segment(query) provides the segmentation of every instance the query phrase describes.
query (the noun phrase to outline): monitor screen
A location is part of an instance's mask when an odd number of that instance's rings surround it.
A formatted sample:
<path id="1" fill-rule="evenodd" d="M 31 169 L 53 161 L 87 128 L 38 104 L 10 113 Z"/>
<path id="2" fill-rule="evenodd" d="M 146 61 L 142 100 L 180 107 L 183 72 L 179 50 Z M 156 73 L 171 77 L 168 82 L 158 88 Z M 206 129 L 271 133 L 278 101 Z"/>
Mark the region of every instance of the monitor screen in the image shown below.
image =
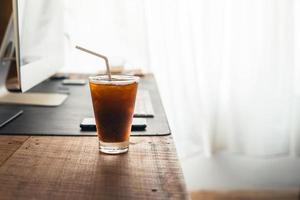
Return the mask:
<path id="1" fill-rule="evenodd" d="M 14 6 L 16 37 L 17 42 L 16 46 L 17 52 L 17 60 L 18 66 L 17 68 L 19 81 L 21 90 L 25 91 L 31 88 L 47 78 L 57 72 L 59 68 L 63 67 L 64 61 L 64 5 L 64 1 L 58 0 L 14 0 Z"/>
<path id="2" fill-rule="evenodd" d="M 44 59 L 55 59 L 59 60 L 61 56 L 60 51 L 62 47 L 63 41 L 63 9 L 63 1 L 51 0 L 18 0 L 18 17 L 19 29 L 20 59 L 20 65 L 25 66 L 30 63 L 40 61 Z"/>

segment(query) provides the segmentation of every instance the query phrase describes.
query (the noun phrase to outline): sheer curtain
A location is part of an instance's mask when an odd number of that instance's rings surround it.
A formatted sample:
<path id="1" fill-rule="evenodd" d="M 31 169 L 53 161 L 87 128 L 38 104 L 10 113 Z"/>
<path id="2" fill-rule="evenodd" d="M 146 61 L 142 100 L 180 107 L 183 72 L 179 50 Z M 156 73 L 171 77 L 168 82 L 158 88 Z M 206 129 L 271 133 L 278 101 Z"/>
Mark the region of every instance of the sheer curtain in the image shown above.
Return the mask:
<path id="1" fill-rule="evenodd" d="M 282 155 L 294 152 L 300 153 L 300 146 L 296 141 L 300 141 L 299 130 L 300 108 L 299 104 L 300 82 L 299 58 L 300 54 L 300 20 L 299 15 L 300 7 L 298 1 L 288 0 L 150 0 L 65 0 L 66 43 L 68 55 L 66 66 L 71 71 L 89 71 L 105 67 L 98 59 L 74 50 L 74 44 L 79 44 L 112 57 L 123 57 L 127 62 L 127 67 L 138 67 L 154 73 L 158 82 L 160 91 L 180 155 L 187 156 L 194 153 L 203 152 L 208 155 L 221 150 L 255 156 L 267 156 Z"/>

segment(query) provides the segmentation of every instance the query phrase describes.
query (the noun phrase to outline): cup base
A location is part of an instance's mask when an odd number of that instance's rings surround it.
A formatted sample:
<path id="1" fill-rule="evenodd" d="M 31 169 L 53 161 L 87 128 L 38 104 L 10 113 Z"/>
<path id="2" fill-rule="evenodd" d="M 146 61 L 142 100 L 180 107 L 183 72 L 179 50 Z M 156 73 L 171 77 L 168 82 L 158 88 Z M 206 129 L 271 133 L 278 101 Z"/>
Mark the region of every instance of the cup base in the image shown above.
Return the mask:
<path id="1" fill-rule="evenodd" d="M 106 154 L 120 154 L 128 152 L 129 143 L 128 141 L 115 143 L 111 143 L 99 141 L 99 151 Z"/>

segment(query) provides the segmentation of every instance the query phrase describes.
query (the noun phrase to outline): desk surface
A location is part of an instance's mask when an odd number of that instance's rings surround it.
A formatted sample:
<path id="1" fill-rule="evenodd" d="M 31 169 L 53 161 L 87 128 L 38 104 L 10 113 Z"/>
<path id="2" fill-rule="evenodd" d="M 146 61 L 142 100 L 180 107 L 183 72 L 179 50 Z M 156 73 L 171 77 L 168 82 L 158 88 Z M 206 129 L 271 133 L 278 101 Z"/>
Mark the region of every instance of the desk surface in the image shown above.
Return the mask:
<path id="1" fill-rule="evenodd" d="M 119 155 L 111 155 L 99 154 L 98 149 L 97 138 L 94 136 L 87 137 L 55 136 L 12 136 L 2 135 L 0 138 L 0 199 L 188 199 L 182 172 L 178 160 L 172 137 L 173 136 L 143 136 L 130 138 L 130 149 L 127 154 Z"/>
<path id="2" fill-rule="evenodd" d="M 11 109 L 15 110 L 17 108 L 25 112 L 13 122 L 0 129 L 0 134 L 31 135 L 63 135 L 67 136 L 71 135 L 78 136 L 82 136 L 96 135 L 96 132 L 86 131 L 81 131 L 79 124 L 85 118 L 93 117 L 94 116 L 90 94 L 89 84 L 82 86 L 68 86 L 62 85 L 62 80 L 47 80 L 31 89 L 31 92 L 59 92 L 68 93 L 69 96 L 65 102 L 59 107 L 43 107 L 23 105 L 15 106 L 17 105 L 0 105 L 0 111 L 11 111 Z M 157 87 L 155 79 L 152 75 L 147 75 L 142 78 L 138 87 L 139 89 L 138 94 L 142 89 L 149 92 L 155 115 L 155 118 L 147 118 L 147 127 L 145 131 L 135 131 L 131 133 L 134 135 L 168 135 L 171 133 Z M 74 75 L 70 78 L 79 79 L 77 78 L 87 79 L 88 75 Z"/>

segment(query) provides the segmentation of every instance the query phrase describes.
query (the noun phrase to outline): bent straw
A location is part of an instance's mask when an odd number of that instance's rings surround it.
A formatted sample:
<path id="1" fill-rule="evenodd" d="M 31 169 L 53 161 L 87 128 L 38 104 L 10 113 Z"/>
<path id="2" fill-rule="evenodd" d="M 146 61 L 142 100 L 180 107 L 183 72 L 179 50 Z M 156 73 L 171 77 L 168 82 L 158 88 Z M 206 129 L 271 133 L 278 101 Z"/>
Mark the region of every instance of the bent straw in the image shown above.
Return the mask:
<path id="1" fill-rule="evenodd" d="M 107 57 L 95 52 L 89 50 L 79 46 L 76 46 L 76 48 L 87 53 L 97 56 L 105 60 L 106 66 L 107 75 L 108 75 L 110 81 L 112 80 L 111 75 L 111 73 L 108 59 L 107 58 Z"/>

